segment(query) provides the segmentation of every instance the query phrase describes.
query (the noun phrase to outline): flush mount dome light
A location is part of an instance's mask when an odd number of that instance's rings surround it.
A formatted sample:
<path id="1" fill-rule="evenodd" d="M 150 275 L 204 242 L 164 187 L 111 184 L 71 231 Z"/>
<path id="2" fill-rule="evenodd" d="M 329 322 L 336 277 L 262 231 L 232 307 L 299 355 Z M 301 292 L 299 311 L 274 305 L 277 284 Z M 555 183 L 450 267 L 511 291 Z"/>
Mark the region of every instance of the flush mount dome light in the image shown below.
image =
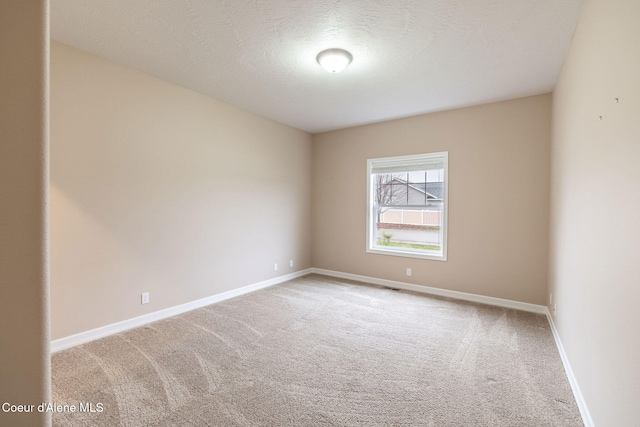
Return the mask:
<path id="1" fill-rule="evenodd" d="M 328 49 L 321 52 L 317 55 L 317 61 L 323 68 L 329 72 L 334 73 L 340 72 L 344 69 L 349 65 L 353 58 L 349 52 L 345 50 L 336 48 L 331 48 L 333 49 Z"/>

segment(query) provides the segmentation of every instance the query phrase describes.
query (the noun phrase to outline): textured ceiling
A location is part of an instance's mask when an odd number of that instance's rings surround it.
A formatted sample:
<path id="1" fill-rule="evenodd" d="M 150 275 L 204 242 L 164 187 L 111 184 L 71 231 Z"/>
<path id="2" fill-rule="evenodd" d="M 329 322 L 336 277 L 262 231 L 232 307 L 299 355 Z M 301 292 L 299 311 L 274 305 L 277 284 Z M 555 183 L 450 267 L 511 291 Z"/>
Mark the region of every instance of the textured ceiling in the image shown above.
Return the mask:
<path id="1" fill-rule="evenodd" d="M 53 39 L 238 106 L 258 114 L 312 133 L 418 114 L 550 92 L 554 86 L 569 45 L 584 0 L 327 0 L 51 0 L 51 34 Z M 339 74 L 326 73 L 315 61 L 318 51 L 334 47 L 345 48 L 353 54 L 353 63 Z"/>

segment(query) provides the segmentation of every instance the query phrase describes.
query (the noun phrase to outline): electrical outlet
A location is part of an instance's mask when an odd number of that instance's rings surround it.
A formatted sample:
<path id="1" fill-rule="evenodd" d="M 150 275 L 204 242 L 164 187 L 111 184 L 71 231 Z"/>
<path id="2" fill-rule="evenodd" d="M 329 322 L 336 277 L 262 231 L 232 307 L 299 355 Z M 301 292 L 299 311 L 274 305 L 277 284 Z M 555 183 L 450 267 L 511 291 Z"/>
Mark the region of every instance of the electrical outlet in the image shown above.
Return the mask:
<path id="1" fill-rule="evenodd" d="M 556 315 L 557 308 L 557 304 L 555 302 L 553 305 L 553 314 Z"/>
<path id="2" fill-rule="evenodd" d="M 149 302 L 149 292 L 146 292 L 141 294 L 141 304 L 148 304 Z"/>
<path id="3" fill-rule="evenodd" d="M 276 263 L 274 263 L 274 271 L 277 271 L 278 269 L 278 264 Z"/>
<path id="4" fill-rule="evenodd" d="M 406 270 L 406 274 L 407 276 L 411 276 L 412 274 L 412 270 L 411 268 L 407 268 Z"/>
<path id="5" fill-rule="evenodd" d="M 294 261 L 292 260 L 290 260 L 289 265 L 290 267 L 294 267 Z"/>

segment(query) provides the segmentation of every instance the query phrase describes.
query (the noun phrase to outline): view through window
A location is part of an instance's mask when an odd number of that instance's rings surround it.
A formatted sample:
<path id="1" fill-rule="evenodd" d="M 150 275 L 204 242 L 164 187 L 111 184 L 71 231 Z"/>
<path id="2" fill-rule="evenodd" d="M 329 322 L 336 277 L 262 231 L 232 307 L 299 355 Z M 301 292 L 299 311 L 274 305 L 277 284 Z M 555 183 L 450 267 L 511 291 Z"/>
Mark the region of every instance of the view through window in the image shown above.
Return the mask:
<path id="1" fill-rule="evenodd" d="M 446 225 L 448 154 L 447 152 L 377 159 L 368 160 L 369 207 L 368 212 L 368 238 L 367 251 L 375 253 L 384 253 L 394 255 L 446 260 Z"/>

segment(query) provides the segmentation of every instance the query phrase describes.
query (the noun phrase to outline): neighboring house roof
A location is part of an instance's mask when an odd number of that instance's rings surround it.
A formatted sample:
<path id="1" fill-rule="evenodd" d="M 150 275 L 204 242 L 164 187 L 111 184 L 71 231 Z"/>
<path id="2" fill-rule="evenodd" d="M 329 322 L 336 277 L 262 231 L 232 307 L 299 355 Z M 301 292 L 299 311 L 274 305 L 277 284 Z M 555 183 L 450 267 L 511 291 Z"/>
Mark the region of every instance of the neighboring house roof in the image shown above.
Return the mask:
<path id="1" fill-rule="evenodd" d="M 410 187 L 415 189 L 427 195 L 427 199 L 442 199 L 443 193 L 443 182 L 434 182 L 432 183 L 413 183 L 409 184 Z"/>
<path id="2" fill-rule="evenodd" d="M 408 186 L 416 191 L 426 195 L 427 199 L 442 200 L 444 191 L 443 182 L 430 182 L 428 183 L 409 183 Z M 393 181 L 401 184 L 406 185 L 407 181 L 398 178 L 394 178 Z"/>

